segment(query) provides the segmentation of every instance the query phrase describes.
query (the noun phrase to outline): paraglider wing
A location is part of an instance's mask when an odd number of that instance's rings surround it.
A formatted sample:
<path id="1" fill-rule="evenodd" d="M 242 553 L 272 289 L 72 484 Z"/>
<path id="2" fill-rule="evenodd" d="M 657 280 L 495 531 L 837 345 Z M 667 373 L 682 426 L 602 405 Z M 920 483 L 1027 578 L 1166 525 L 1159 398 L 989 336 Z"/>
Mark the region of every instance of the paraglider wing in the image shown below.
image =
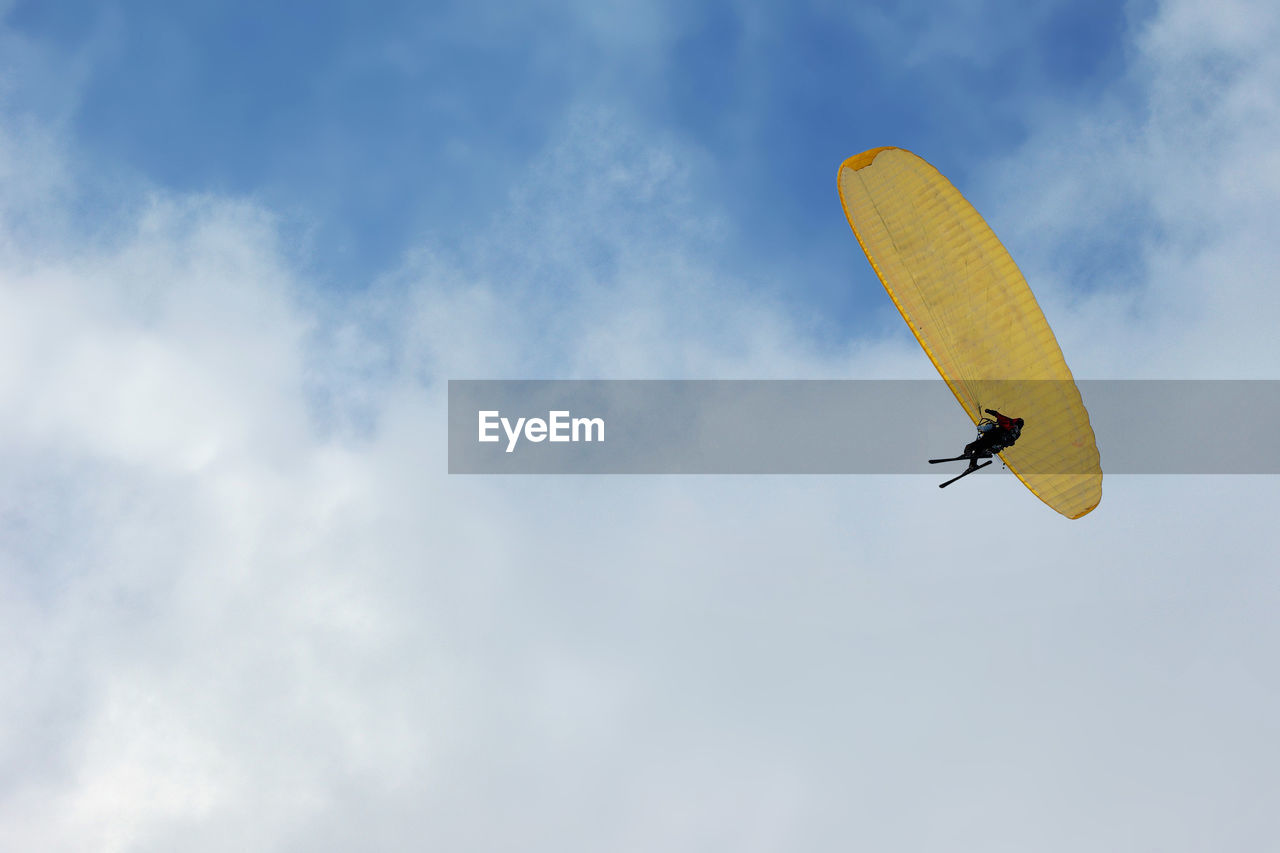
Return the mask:
<path id="1" fill-rule="evenodd" d="M 1055 337 L 1021 272 L 986 222 L 945 177 L 924 160 L 901 148 L 876 148 L 848 159 L 839 167 L 838 186 L 846 216 L 869 261 L 916 338 L 976 425 L 986 406 L 1027 420 L 1021 439 L 1000 454 L 1009 468 L 1039 499 L 1069 518 L 1079 518 L 1094 509 L 1101 499 L 1102 472 L 1096 442 L 1083 401 Z"/>

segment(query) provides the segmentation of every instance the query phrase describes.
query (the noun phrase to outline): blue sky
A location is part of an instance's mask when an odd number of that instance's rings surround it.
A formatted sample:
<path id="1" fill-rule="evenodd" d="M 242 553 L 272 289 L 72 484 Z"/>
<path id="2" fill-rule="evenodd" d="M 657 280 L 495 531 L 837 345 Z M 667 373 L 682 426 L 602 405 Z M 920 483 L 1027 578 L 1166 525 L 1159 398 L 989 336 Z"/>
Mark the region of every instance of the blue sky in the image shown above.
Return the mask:
<path id="1" fill-rule="evenodd" d="M 699 155 L 690 188 L 732 224 L 721 262 L 740 259 L 736 274 L 763 266 L 775 276 L 800 267 L 807 275 L 744 282 L 744 286 L 776 287 L 811 307 L 846 315 L 852 304 L 846 276 L 852 251 L 833 209 L 832 173 L 844 156 L 888 142 L 933 153 L 937 165 L 963 186 L 972 170 L 1018 146 L 1042 113 L 1089 99 L 1121 65 L 1125 37 L 1142 25 L 1142 15 L 1117 3 L 1051 3 L 1026 13 L 1019 4 L 933 5 L 875 4 L 846 8 L 825 4 L 631 4 L 613 21 L 570 4 L 379 4 L 375 15 L 363 4 L 16 4 L 8 14 L 8 28 L 42 55 L 19 73 L 15 101 L 35 113 L 55 113 L 93 170 L 134 173 L 167 190 L 240 194 L 262 199 L 309 239 L 298 252 L 333 287 L 362 289 L 417 243 L 459 241 L 498 219 L 515 176 L 528 169 L 572 110 L 596 105 L 614 110 L 638 133 L 666 133 Z M 85 79 L 70 99 L 44 102 L 45 77 L 82 74 Z"/>
<path id="2" fill-rule="evenodd" d="M 1077 523 L 1060 518 L 996 468 L 945 491 L 923 477 L 451 477 L 446 474 L 446 380 L 453 378 L 929 378 L 933 373 L 863 258 L 838 206 L 836 165 L 869 146 L 900 144 L 931 160 L 976 204 L 1020 263 L 1079 378 L 1275 378 L 1280 370 L 1274 215 L 1280 196 L 1280 10 L 1263 0 L 1042 3 L 535 3 L 481 4 L 0 3 L 0 849 L 64 851 L 581 850 L 1182 851 L 1267 849 L 1278 835 L 1280 682 L 1276 682 L 1275 477 L 1106 476 L 1101 507 Z M 1159 429 L 1137 410 L 1109 428 Z"/>

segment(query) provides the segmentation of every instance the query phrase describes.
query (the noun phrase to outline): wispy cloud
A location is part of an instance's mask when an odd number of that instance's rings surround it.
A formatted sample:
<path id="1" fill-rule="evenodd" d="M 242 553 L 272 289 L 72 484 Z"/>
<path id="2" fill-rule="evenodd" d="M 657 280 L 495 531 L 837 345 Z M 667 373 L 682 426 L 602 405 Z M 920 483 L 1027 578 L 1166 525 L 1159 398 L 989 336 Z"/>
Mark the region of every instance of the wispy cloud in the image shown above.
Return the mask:
<path id="1" fill-rule="evenodd" d="M 1270 378 L 1279 369 L 1269 333 L 1280 313 L 1270 278 L 1279 265 L 1267 215 L 1280 193 L 1280 171 L 1271 152 L 1280 106 L 1273 94 L 1280 83 L 1280 66 L 1262 46 L 1280 23 L 1270 10 L 1253 9 L 1246 27 L 1239 7 L 1226 7 L 1208 20 L 1187 4 L 1169 3 L 1136 36 L 1129 71 L 1100 103 L 1049 117 L 1015 159 L 998 165 L 1003 176 L 984 195 L 992 218 L 1059 317 L 1071 316 L 1070 302 L 1083 312 L 1081 325 L 1063 324 L 1084 375 Z"/>
<path id="2" fill-rule="evenodd" d="M 460 376 L 904 376 L 930 369 L 908 338 L 856 340 L 836 351 L 819 349 L 805 325 L 723 257 L 739 222 L 697 188 L 705 152 L 678 133 L 655 131 L 636 109 L 575 109 L 524 167 L 506 172 L 492 222 L 461 241 L 424 233 L 399 268 L 366 294 L 324 293 L 294 261 L 280 217 L 260 202 L 128 185 L 108 227 L 85 230 L 69 210 L 80 191 L 74 144 L 59 131 L 6 132 L 0 236 L 0 847 L 47 850 L 606 849 L 821 848 L 1074 850 L 1123 846 L 1264 848 L 1275 833 L 1274 581 L 1266 532 L 1278 487 L 1265 478 L 1109 478 L 1103 506 L 1079 524 L 1058 519 L 1008 477 L 977 477 L 959 494 L 921 478 L 448 478 L 443 381 Z M 1256 277 L 1206 287 L 1196 269 L 1269 264 L 1261 221 L 1273 175 L 1231 178 L 1274 121 L 1271 57 L 1249 31 L 1178 23 L 1187 11 L 1174 3 L 1143 34 L 1117 99 L 1091 124 L 1076 114 L 1032 137 L 1008 171 L 1019 183 L 980 182 L 992 219 L 1038 282 L 1076 371 L 1201 366 L 1257 347 L 1226 324 L 1229 289 L 1260 290 Z M 1102 240 L 1130 196 L 1139 212 L 1134 280 L 1077 297 L 1032 238 L 1070 231 L 1087 196 L 1065 162 L 1090 151 L 1096 189 L 1131 188 L 1080 234 Z M 1161 81 L 1196 57 L 1236 59 L 1210 100 L 1187 104 Z M 870 413 L 849 437 L 873 442 L 883 413 Z M 1268 324 L 1264 296 L 1258 298 L 1246 329 Z M 1175 323 L 1139 311 L 1152 304 L 1181 315 Z M 1154 265 L 1167 242 L 1180 262 Z M 1225 132 L 1197 130 L 1207 111 Z"/>

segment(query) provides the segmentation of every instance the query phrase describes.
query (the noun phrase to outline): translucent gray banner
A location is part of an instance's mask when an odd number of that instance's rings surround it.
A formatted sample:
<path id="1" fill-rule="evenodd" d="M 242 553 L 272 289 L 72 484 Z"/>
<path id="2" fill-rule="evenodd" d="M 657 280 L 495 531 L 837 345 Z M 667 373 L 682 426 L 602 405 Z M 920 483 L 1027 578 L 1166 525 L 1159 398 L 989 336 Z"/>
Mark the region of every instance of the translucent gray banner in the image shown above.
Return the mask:
<path id="1" fill-rule="evenodd" d="M 455 474 L 866 474 L 939 473 L 926 459 L 958 455 L 975 436 L 974 427 L 941 380 L 590 380 L 453 380 L 449 382 L 449 472 Z M 1280 474 L 1276 424 L 1280 423 L 1280 380 L 1095 380 L 1078 382 L 1107 474 Z M 1036 428 L 1036 412 L 1008 411 L 1027 420 L 1023 441 L 1030 440 Z M 1010 387 L 1010 399 L 1023 397 Z"/>

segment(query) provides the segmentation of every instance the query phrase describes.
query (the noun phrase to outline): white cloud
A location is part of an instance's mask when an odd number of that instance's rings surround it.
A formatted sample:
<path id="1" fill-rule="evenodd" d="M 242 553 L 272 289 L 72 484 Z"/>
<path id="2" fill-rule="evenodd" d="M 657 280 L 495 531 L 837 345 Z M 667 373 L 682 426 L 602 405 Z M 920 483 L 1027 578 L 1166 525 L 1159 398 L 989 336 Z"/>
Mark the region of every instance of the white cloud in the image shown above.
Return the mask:
<path id="1" fill-rule="evenodd" d="M 716 273 L 717 238 L 728 222 L 683 192 L 682 165 L 698 158 L 672 138 L 641 141 L 624 116 L 579 113 L 487 234 L 470 246 L 426 248 L 366 301 L 319 308 L 280 255 L 271 217 L 253 206 L 212 198 L 157 197 L 110 238 L 89 245 L 56 226 L 38 250 L 9 239 L 0 272 L 0 848 L 48 850 L 389 850 L 808 849 L 838 845 L 890 850 L 1263 849 L 1276 833 L 1274 626 L 1276 595 L 1266 532 L 1278 487 L 1268 478 L 1109 478 L 1103 507 L 1080 523 L 1060 520 L 1007 477 L 974 477 L 959 494 L 923 478 L 452 478 L 445 475 L 443 379 L 464 376 L 906 376 L 920 356 L 876 344 L 821 358 L 783 313 Z M 1173 351 L 1096 306 L 1132 295 L 1102 291 L 1080 306 L 1050 287 L 1049 299 L 1075 354 L 1144 346 L 1155 371 Z M 1193 125 L 1131 126 L 1119 111 L 1106 139 L 1150 138 L 1120 152 L 1132 167 L 1162 132 L 1195 133 Z M 1263 189 L 1207 178 L 1206 212 L 1235 221 L 1239 193 L 1260 201 Z M 1182 248 L 1197 263 L 1257 250 L 1258 238 L 1202 241 Z M 1060 156 L 1093 144 L 1058 127 L 1060 144 L 1026 154 L 1039 182 Z M 1182 319 L 1178 340 L 1198 356 L 1197 335 L 1240 352 L 1211 310 L 1200 330 Z M 1269 57 L 1262 51 L 1229 79 L 1262 93 Z M 14 222 L 34 193 L 6 199 L 0 222 Z M 1176 205 L 1165 195 L 1146 200 L 1176 227 Z M 1150 301 L 1159 281 L 1144 276 L 1131 289 Z M 1228 102 L 1267 106 L 1229 86 Z M 1184 283 L 1179 299 L 1214 295 Z M 1045 230 L 1067 217 L 1044 211 Z"/>
<path id="2" fill-rule="evenodd" d="M 1280 196 L 1280 164 L 1273 152 L 1280 115 L 1280 63 L 1266 46 L 1280 30 L 1280 15 L 1264 4 L 1235 3 L 1205 11 L 1190 3 L 1168 2 L 1138 35 L 1129 71 L 1103 102 L 1047 116 L 1015 162 L 998 164 L 1001 174 L 982 205 L 1028 272 L 1068 348 L 1077 376 L 1128 378 L 1274 378 L 1280 366 L 1271 331 L 1280 320 L 1280 303 L 1270 282 L 1280 260 L 1268 219 Z"/>

